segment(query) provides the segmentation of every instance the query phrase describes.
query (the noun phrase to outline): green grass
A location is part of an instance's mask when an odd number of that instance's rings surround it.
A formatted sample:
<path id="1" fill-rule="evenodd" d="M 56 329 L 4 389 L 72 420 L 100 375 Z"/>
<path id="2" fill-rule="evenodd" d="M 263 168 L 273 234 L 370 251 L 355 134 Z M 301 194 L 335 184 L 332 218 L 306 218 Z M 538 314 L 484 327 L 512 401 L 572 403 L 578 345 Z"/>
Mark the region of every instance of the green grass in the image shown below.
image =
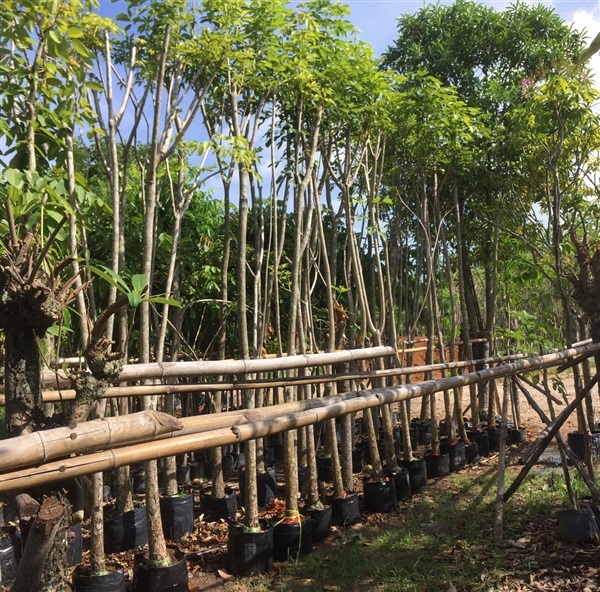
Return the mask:
<path id="1" fill-rule="evenodd" d="M 510 546 L 493 541 L 493 525 L 496 482 L 496 471 L 492 468 L 481 471 L 454 474 L 433 485 L 392 517 L 385 517 L 381 523 L 367 522 L 358 528 L 344 529 L 337 541 L 318 546 L 312 554 L 282 565 L 281 575 L 268 586 L 266 577 L 251 580 L 248 589 L 257 592 L 267 589 L 294 592 L 320 590 L 402 592 L 446 591 L 452 583 L 459 591 L 492 590 L 520 574 L 516 572 Z M 506 506 L 505 515 L 504 540 L 520 538 L 523 532 L 546 519 L 561 507 L 566 507 L 566 490 L 561 471 L 545 471 L 528 478 Z"/>

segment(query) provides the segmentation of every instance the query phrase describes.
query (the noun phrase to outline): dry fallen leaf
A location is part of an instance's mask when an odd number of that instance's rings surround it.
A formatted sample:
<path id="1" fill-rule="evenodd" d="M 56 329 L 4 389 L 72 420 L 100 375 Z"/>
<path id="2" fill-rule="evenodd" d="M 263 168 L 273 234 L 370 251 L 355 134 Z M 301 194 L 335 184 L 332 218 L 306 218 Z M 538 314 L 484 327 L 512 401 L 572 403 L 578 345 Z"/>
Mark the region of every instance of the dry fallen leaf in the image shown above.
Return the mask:
<path id="1" fill-rule="evenodd" d="M 221 578 L 226 581 L 230 581 L 235 580 L 235 576 L 232 575 L 220 569 L 217 569 L 218 573 Z"/>
<path id="2" fill-rule="evenodd" d="M 332 592 L 340 592 L 341 588 L 340 586 L 332 585 L 324 585 L 323 588 L 325 591 Z"/>

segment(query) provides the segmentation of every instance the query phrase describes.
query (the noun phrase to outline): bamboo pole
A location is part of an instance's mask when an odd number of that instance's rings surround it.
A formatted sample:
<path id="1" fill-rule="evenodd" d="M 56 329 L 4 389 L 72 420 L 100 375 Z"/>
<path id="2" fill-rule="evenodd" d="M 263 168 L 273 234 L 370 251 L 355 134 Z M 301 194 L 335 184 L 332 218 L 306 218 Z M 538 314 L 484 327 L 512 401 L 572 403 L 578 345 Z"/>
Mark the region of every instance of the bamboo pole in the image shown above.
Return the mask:
<path id="1" fill-rule="evenodd" d="M 309 378 L 303 377 L 289 377 L 285 379 L 278 378 L 255 381 L 182 384 L 177 385 L 169 384 L 107 387 L 103 397 L 143 396 L 195 392 L 209 393 L 217 391 L 256 388 L 286 387 L 293 384 L 300 385 L 321 383 L 373 377 L 393 377 L 429 371 L 437 371 L 464 368 L 468 368 L 476 363 L 504 363 L 526 358 L 526 353 L 513 355 L 489 358 L 478 360 L 451 362 L 409 367 L 366 371 L 340 375 L 334 374 L 314 376 Z M 43 403 L 67 401 L 75 399 L 76 393 L 74 389 L 63 389 L 59 390 L 47 390 L 42 393 Z M 5 404 L 4 395 L 0 394 L 0 406 Z"/>
<path id="2" fill-rule="evenodd" d="M 168 414 L 154 411 L 145 411 L 124 416 L 103 418 L 85 422 L 77 425 L 33 432 L 25 435 L 0 441 L 0 466 L 3 472 L 19 467 L 40 464 L 53 459 L 75 454 L 79 454 L 111 447 L 137 440 L 150 440 L 159 435 L 170 433 L 179 430 L 183 427 L 180 421 Z"/>
<path id="3" fill-rule="evenodd" d="M 392 386 L 364 391 L 356 391 L 342 395 L 305 401 L 311 408 L 295 413 L 284 413 L 274 405 L 269 411 L 281 415 L 268 417 L 263 409 L 250 412 L 252 421 L 242 425 L 235 425 L 174 437 L 168 442 L 156 440 L 71 458 L 44 464 L 39 467 L 3 473 L 0 477 L 0 490 L 7 491 L 23 489 L 64 479 L 112 469 L 121 466 L 191 451 L 238 443 L 324 421 L 349 413 L 432 394 L 444 390 L 508 376 L 525 370 L 551 366 L 580 352 L 580 348 L 573 348 L 564 351 L 519 361 L 503 366 L 417 384 Z M 599 375 L 594 380 L 582 393 L 592 388 Z M 588 347 L 600 351 L 600 343 Z"/>
<path id="4" fill-rule="evenodd" d="M 271 359 L 205 360 L 173 362 L 159 362 L 125 365 L 120 375 L 114 382 L 121 382 L 153 379 L 158 380 L 170 378 L 192 378 L 202 376 L 239 374 L 239 375 L 295 369 L 328 364 L 332 364 L 360 359 L 370 359 L 395 355 L 396 348 L 385 346 L 355 349 L 324 353 L 287 355 Z M 55 372 L 46 370 L 43 374 L 43 381 L 54 385 L 59 381 L 67 381 L 66 375 L 60 370 Z"/>

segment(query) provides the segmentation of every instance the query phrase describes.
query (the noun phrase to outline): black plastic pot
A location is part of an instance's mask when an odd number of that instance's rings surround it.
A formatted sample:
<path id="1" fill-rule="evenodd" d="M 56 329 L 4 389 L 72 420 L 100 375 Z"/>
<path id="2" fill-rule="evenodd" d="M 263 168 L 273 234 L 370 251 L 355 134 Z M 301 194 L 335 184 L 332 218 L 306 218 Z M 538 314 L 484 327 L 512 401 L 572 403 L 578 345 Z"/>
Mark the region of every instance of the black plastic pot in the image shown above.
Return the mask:
<path id="1" fill-rule="evenodd" d="M 71 525 L 68 533 L 67 558 L 67 562 L 69 566 L 74 566 L 80 564 L 82 561 L 83 546 L 82 529 L 81 522 Z"/>
<path id="2" fill-rule="evenodd" d="M 181 465 L 177 467 L 176 472 L 177 485 L 183 485 L 188 484 L 191 480 L 191 469 L 190 465 L 186 464 L 185 465 Z"/>
<path id="3" fill-rule="evenodd" d="M 260 509 L 273 503 L 276 496 L 276 471 L 274 467 L 269 467 L 265 473 L 257 473 L 257 479 L 258 505 Z M 248 505 L 245 499 L 245 469 L 239 472 L 238 479 L 239 486 L 244 506 Z"/>
<path id="4" fill-rule="evenodd" d="M 409 471 L 405 467 L 401 467 L 398 471 L 389 474 L 389 478 L 393 480 L 396 491 L 397 499 L 399 501 L 407 501 L 411 499 L 412 495 L 411 491 Z"/>
<path id="5" fill-rule="evenodd" d="M 585 451 L 584 434 L 577 432 L 568 432 L 567 443 L 580 460 L 585 460 Z M 594 432 L 590 434 L 590 443 L 592 458 L 596 463 L 600 458 L 600 432 Z"/>
<path id="6" fill-rule="evenodd" d="M 295 558 L 300 554 L 309 554 L 312 550 L 312 540 L 311 521 L 310 517 L 301 517 L 301 520 L 289 524 L 284 521 L 280 521 L 274 524 L 273 531 L 273 558 L 277 561 L 284 561 L 290 558 Z"/>
<path id="7" fill-rule="evenodd" d="M 271 571 L 273 563 L 273 527 L 271 526 L 260 532 L 246 532 L 244 526 L 238 523 L 229 523 L 229 531 L 227 561 L 227 569 L 232 575 L 245 576 L 255 573 Z"/>
<path id="8" fill-rule="evenodd" d="M 332 463 L 331 456 L 318 455 L 316 459 L 317 467 L 317 471 L 318 479 L 322 481 L 330 482 L 333 480 L 332 467 Z"/>
<path id="9" fill-rule="evenodd" d="M 233 472 L 235 461 L 233 454 L 224 454 L 222 457 L 222 470 L 224 475 L 229 475 Z"/>
<path id="10" fill-rule="evenodd" d="M 277 461 L 283 461 L 285 456 L 285 448 L 283 442 L 278 441 L 274 441 L 273 444 L 273 449 L 274 459 Z"/>
<path id="11" fill-rule="evenodd" d="M 440 420 L 439 425 L 439 432 L 440 436 L 444 437 L 448 437 L 449 435 L 449 431 L 448 426 L 446 420 Z M 458 426 L 457 425 L 453 420 L 452 425 L 453 431 L 456 432 Z"/>
<path id="12" fill-rule="evenodd" d="M 527 432 L 526 428 L 514 428 L 510 430 L 510 442 L 515 444 L 522 443 L 527 441 Z"/>
<path id="13" fill-rule="evenodd" d="M 123 513 L 119 513 L 115 511 L 106 515 L 104 519 L 104 545 L 106 553 L 115 553 L 128 551 L 142 547 L 147 544 L 148 540 L 146 511 L 144 506 L 138 506 L 133 510 Z"/>
<path id="14" fill-rule="evenodd" d="M 489 440 L 489 452 L 492 453 L 499 452 L 500 429 L 491 426 L 486 428 Z"/>
<path id="15" fill-rule="evenodd" d="M 394 448 L 396 455 L 400 455 L 401 454 L 403 450 L 402 437 L 402 433 L 400 428 L 395 428 L 393 432 Z"/>
<path id="16" fill-rule="evenodd" d="M 333 498 L 331 503 L 332 511 L 332 524 L 336 526 L 345 526 L 354 524 L 360 521 L 360 515 L 358 494 L 354 492 L 348 492 L 348 496 L 344 497 Z"/>
<path id="17" fill-rule="evenodd" d="M 419 425 L 413 424 L 411 422 L 409 433 L 411 443 L 411 447 L 415 450 L 417 449 L 420 443 L 420 429 Z"/>
<path id="18" fill-rule="evenodd" d="M 426 463 L 427 477 L 429 478 L 442 477 L 448 475 L 450 471 L 450 458 L 448 453 L 433 454 L 432 452 L 425 454 L 424 458 Z"/>
<path id="19" fill-rule="evenodd" d="M 265 444 L 265 446 L 263 449 L 264 460 L 265 464 L 269 464 L 270 465 L 274 463 L 275 461 L 275 456 L 273 448 Z"/>
<path id="20" fill-rule="evenodd" d="M 585 455 L 584 434 L 580 432 L 569 432 L 567 437 L 567 441 L 568 445 L 580 460 L 585 460 Z"/>
<path id="21" fill-rule="evenodd" d="M 489 436 L 487 431 L 472 431 L 468 433 L 469 437 L 471 441 L 477 443 L 479 450 L 479 455 L 482 457 L 488 457 L 490 453 L 489 444 Z"/>
<path id="22" fill-rule="evenodd" d="M 363 432 L 362 420 L 360 419 L 356 419 L 354 423 L 354 435 L 357 436 L 361 436 Z"/>
<path id="23" fill-rule="evenodd" d="M 237 457 L 237 462 L 236 460 L 237 468 L 241 469 L 245 468 L 245 454 L 244 452 L 240 452 Z"/>
<path id="24" fill-rule="evenodd" d="M 470 442 L 465 446 L 466 458 L 468 464 L 475 464 L 479 463 L 480 459 L 480 455 L 479 448 L 477 442 Z"/>
<path id="25" fill-rule="evenodd" d="M 193 481 L 197 479 L 203 479 L 205 476 L 205 462 L 199 461 L 190 464 L 190 479 Z"/>
<path id="26" fill-rule="evenodd" d="M 226 494 L 223 498 L 214 498 L 210 495 L 201 496 L 200 504 L 206 520 L 218 520 L 222 519 L 230 521 L 235 519 L 237 512 L 237 495 L 228 487 L 225 488 Z"/>
<path id="27" fill-rule="evenodd" d="M 134 559 L 134 565 L 133 588 L 134 592 L 188 592 L 188 573 L 185 555 L 177 557 L 177 561 L 167 566 L 160 567 L 149 564 L 145 554 L 137 554 Z"/>
<path id="28" fill-rule="evenodd" d="M 379 513 L 389 513 L 397 510 L 397 496 L 394 481 L 390 479 L 384 480 L 372 481 L 364 480 L 363 485 L 363 491 L 366 510 Z"/>
<path id="29" fill-rule="evenodd" d="M 352 449 L 352 473 L 358 473 L 362 472 L 363 468 L 364 460 L 364 446 L 361 444 L 356 446 L 356 447 Z"/>
<path id="30" fill-rule="evenodd" d="M 403 461 L 402 464 L 408 469 L 410 477 L 411 491 L 414 495 L 421 492 L 427 487 L 427 474 L 426 463 L 424 459 L 416 459 L 412 461 Z"/>
<path id="31" fill-rule="evenodd" d="M 75 592 L 125 592 L 126 588 L 125 583 L 124 570 L 122 566 L 118 566 L 117 568 L 105 574 L 99 575 L 90 575 L 89 568 L 77 569 L 73 572 L 72 582 Z"/>
<path id="32" fill-rule="evenodd" d="M 600 532 L 594 512 L 588 507 L 585 508 L 564 510 L 557 513 L 560 535 L 563 540 L 576 543 L 583 542 L 596 542 L 600 541 Z"/>
<path id="33" fill-rule="evenodd" d="M 330 534 L 332 525 L 332 506 L 326 506 L 322 508 L 308 508 L 303 511 L 303 513 L 309 516 L 311 520 L 311 528 L 312 542 L 317 543 L 322 541 Z"/>
<path id="34" fill-rule="evenodd" d="M 178 540 L 188 533 L 193 531 L 194 523 L 194 499 L 192 494 L 169 497 L 162 497 L 160 500 L 160 507 L 162 524 L 164 536 L 169 540 Z"/>
<path id="35" fill-rule="evenodd" d="M 132 490 L 134 494 L 141 495 L 145 494 L 145 476 L 144 472 L 140 472 L 142 473 L 137 473 L 132 476 Z"/>
<path id="36" fill-rule="evenodd" d="M 16 529 L 10 533 L 4 533 L 0 538 L 0 583 L 7 587 L 14 581 L 18 564 L 21 558 L 21 537 Z"/>
<path id="37" fill-rule="evenodd" d="M 416 426 L 418 433 L 418 440 L 419 444 L 427 447 L 431 445 L 432 432 L 431 431 L 431 422 L 428 420 L 413 419 L 411 422 L 411 426 Z"/>
<path id="38" fill-rule="evenodd" d="M 449 454 L 449 467 L 451 472 L 455 472 L 463 469 L 466 465 L 466 454 L 465 443 L 461 441 L 455 442 L 441 442 L 440 447 L 441 452 Z"/>
<path id="39" fill-rule="evenodd" d="M 367 464 L 371 464 L 372 461 L 371 456 L 371 449 L 368 441 L 366 436 L 363 436 L 363 440 L 362 444 L 364 452 L 364 460 Z M 377 439 L 377 449 L 379 452 L 379 456 L 385 456 L 385 447 L 382 439 Z"/>

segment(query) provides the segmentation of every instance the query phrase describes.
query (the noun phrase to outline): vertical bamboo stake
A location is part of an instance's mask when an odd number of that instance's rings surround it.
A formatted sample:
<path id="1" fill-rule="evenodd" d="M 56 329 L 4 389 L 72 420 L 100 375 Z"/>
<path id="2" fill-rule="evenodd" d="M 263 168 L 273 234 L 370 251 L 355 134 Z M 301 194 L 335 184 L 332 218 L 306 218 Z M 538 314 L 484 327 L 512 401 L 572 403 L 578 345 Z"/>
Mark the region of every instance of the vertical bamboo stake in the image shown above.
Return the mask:
<path id="1" fill-rule="evenodd" d="M 505 478 L 506 456 L 507 424 L 508 410 L 511 391 L 511 382 L 510 377 L 504 377 L 503 388 L 502 419 L 501 418 L 500 433 L 497 487 L 494 527 L 494 539 L 499 542 L 502 538 L 503 530 Z"/>

